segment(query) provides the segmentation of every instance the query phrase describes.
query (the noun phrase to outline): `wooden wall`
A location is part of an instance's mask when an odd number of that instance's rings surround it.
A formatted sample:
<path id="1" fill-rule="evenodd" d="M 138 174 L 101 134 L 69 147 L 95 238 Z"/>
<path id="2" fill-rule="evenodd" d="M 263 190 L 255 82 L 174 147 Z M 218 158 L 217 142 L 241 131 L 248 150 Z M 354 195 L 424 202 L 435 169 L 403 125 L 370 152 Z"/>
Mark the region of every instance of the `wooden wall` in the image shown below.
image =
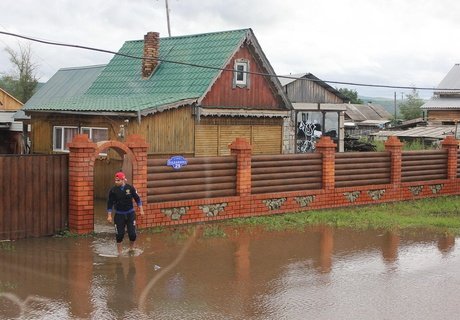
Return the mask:
<path id="1" fill-rule="evenodd" d="M 137 118 L 93 116 L 33 113 L 31 122 L 32 126 L 32 152 L 37 153 L 48 154 L 53 153 L 52 148 L 52 144 L 53 126 L 84 126 L 108 128 L 109 140 L 116 140 L 121 139 L 117 136 L 120 131 L 120 125 L 126 125 L 125 130 L 125 136 L 132 134 L 140 134 L 145 137 L 149 144 L 148 154 L 168 155 L 180 153 L 189 154 L 194 154 L 194 119 L 191 111 L 191 107 L 183 107 L 158 113 L 144 117 L 139 125 Z M 129 118 L 128 124 L 124 121 Z M 116 153 L 110 156 L 117 157 Z"/>
<path id="2" fill-rule="evenodd" d="M 333 93 L 327 90 L 323 87 L 313 81 L 305 80 L 297 80 L 287 85 L 284 89 L 287 95 L 291 102 L 321 103 L 343 103 L 343 100 L 337 96 Z"/>
<path id="3" fill-rule="evenodd" d="M 19 110 L 22 106 L 23 104 L 18 100 L 12 96 L 2 89 L 0 87 L 0 110 L 10 111 Z"/>
<path id="4" fill-rule="evenodd" d="M 428 120 L 431 121 L 447 121 L 451 122 L 456 121 L 460 121 L 460 110 L 452 109 L 448 109 L 450 110 L 428 110 L 427 115 Z"/>
<path id="5" fill-rule="evenodd" d="M 249 86 L 241 88 L 233 86 L 233 72 L 227 71 L 223 71 L 219 78 L 213 85 L 210 91 L 202 102 L 203 106 L 249 107 L 277 110 L 286 110 L 282 103 L 274 93 L 269 82 L 265 77 L 253 74 L 249 75 Z M 234 56 L 225 68 L 230 69 L 234 69 L 234 63 L 236 59 L 244 59 L 249 60 L 249 71 L 257 73 L 265 72 L 254 58 L 248 47 L 242 47 Z"/>

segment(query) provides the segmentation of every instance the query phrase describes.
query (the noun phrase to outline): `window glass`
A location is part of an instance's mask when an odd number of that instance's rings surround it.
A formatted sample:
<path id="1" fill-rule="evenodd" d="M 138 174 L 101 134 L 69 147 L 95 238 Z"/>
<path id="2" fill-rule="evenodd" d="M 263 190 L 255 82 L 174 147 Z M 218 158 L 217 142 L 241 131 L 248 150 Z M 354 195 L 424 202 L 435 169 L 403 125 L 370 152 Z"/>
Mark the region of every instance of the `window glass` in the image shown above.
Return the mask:
<path id="1" fill-rule="evenodd" d="M 246 62 L 237 62 L 235 65 L 235 84 L 239 85 L 243 85 L 246 86 L 247 84 L 248 74 L 246 73 L 248 70 L 248 63 Z"/>
<path id="2" fill-rule="evenodd" d="M 296 152 L 301 153 L 309 152 L 313 152 L 316 148 L 316 143 L 318 139 L 322 136 L 323 132 L 321 125 L 323 118 L 323 114 L 320 112 L 306 112 L 298 112 L 296 122 L 297 122 L 296 135 Z"/>
<path id="3" fill-rule="evenodd" d="M 237 76 L 236 80 L 239 81 L 243 81 L 244 79 L 244 71 L 243 73 L 244 69 L 245 69 L 243 65 L 239 64 L 238 66 L 237 64 Z"/>
<path id="4" fill-rule="evenodd" d="M 53 132 L 53 150 L 56 151 L 64 151 L 68 150 L 67 145 L 67 143 L 71 141 L 72 140 L 74 136 L 78 134 L 78 128 L 76 127 L 71 127 L 55 126 Z"/>
<path id="5" fill-rule="evenodd" d="M 93 128 L 91 138 L 93 142 L 98 142 L 108 140 L 108 130 L 104 128 Z"/>
<path id="6" fill-rule="evenodd" d="M 62 148 L 62 130 L 64 130 L 60 127 L 55 127 L 54 130 L 54 135 L 53 139 L 54 143 L 53 149 L 57 150 L 61 150 Z"/>
<path id="7" fill-rule="evenodd" d="M 78 128 L 64 128 L 63 144 L 63 148 L 61 149 L 68 150 L 67 143 L 71 142 L 71 141 L 78 133 Z"/>

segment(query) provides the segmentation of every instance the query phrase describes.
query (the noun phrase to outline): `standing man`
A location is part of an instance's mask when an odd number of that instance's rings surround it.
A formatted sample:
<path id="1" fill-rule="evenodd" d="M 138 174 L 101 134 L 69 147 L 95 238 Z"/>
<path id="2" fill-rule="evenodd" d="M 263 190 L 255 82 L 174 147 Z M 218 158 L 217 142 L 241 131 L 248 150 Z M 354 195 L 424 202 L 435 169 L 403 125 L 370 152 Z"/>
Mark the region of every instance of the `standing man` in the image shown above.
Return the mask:
<path id="1" fill-rule="evenodd" d="M 144 213 L 141 200 L 134 187 L 126 183 L 126 175 L 122 172 L 117 172 L 115 175 L 115 186 L 112 187 L 109 193 L 107 205 L 107 211 L 108 215 L 107 220 L 110 223 L 115 222 L 116 234 L 117 250 L 120 255 L 122 251 L 122 243 L 125 233 L 125 227 L 127 230 L 130 242 L 130 251 L 134 250 L 134 243 L 136 239 L 136 219 L 135 210 L 133 204 L 133 199 L 135 200 L 140 210 L 140 214 L 144 216 Z M 115 215 L 112 221 L 112 209 L 115 208 Z"/>

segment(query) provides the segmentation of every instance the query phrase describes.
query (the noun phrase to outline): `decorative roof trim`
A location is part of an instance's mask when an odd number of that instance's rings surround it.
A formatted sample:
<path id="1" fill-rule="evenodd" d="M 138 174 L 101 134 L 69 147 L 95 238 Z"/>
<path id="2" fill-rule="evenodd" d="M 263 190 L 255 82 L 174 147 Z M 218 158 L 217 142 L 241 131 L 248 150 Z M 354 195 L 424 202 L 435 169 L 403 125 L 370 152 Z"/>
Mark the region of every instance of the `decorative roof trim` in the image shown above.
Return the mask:
<path id="1" fill-rule="evenodd" d="M 211 108 L 204 108 L 200 107 L 200 116 L 220 116 L 243 117 L 266 117 L 270 118 L 279 117 L 286 118 L 290 117 L 290 111 L 279 111 L 275 110 L 271 111 L 270 110 L 238 109 L 233 109 Z"/>
<path id="2" fill-rule="evenodd" d="M 95 112 L 87 112 L 75 111 L 53 110 L 24 110 L 26 115 L 30 115 L 30 113 L 49 113 L 70 114 L 84 115 L 93 116 L 118 116 L 122 115 L 126 117 L 137 117 L 137 113 L 131 112 L 99 112 L 101 111 Z"/>
<path id="3" fill-rule="evenodd" d="M 159 107 L 155 107 L 148 109 L 144 109 L 144 110 L 140 112 L 141 116 L 145 116 L 159 112 L 162 112 L 167 110 L 172 109 L 178 108 L 185 105 L 191 105 L 197 102 L 197 99 L 186 99 L 170 104 L 164 105 Z"/>

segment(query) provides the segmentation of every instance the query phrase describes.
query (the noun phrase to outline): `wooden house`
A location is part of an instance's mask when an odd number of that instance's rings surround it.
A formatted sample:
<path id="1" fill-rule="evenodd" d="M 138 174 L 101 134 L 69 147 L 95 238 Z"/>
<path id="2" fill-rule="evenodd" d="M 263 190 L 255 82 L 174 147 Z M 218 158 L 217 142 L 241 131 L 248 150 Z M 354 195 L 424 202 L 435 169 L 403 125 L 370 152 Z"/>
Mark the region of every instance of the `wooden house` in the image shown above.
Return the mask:
<path id="1" fill-rule="evenodd" d="M 254 154 L 279 154 L 283 152 L 283 129 L 292 107 L 285 95 L 277 78 L 264 75 L 275 73 L 251 29 L 162 38 L 155 32 L 146 33 L 143 40 L 127 41 L 107 65 L 61 69 L 25 104 L 24 111 L 31 116 L 32 132 L 32 152 L 37 153 L 67 152 L 67 143 L 78 133 L 86 133 L 94 142 L 111 139 L 123 139 L 129 134 L 137 133 L 143 135 L 149 144 L 148 155 L 163 156 L 179 155 L 186 156 L 208 156 L 229 155 L 228 144 L 237 137 L 246 137 L 252 145 Z"/>
<path id="2" fill-rule="evenodd" d="M 295 144 L 291 145 L 290 152 L 302 153 L 314 151 L 316 142 L 323 134 L 328 135 L 337 143 L 337 151 L 344 151 L 344 146 L 343 142 L 344 134 L 344 112 L 346 108 L 344 103 L 349 100 L 337 90 L 310 73 L 303 73 L 283 76 L 279 78 L 284 91 L 293 107 L 292 116 L 293 121 L 290 141 L 295 141 Z"/>
<path id="3" fill-rule="evenodd" d="M 22 108 L 23 104 L 20 101 L 4 90 L 0 88 L 0 154 L 22 154 L 26 152 L 27 146 L 24 139 L 23 132 L 24 129 L 22 121 L 17 121 L 15 118 L 15 113 Z"/>
<path id="4" fill-rule="evenodd" d="M 455 64 L 440 83 L 434 92 L 432 98 L 420 107 L 424 111 L 426 120 L 431 124 L 442 125 L 452 125 L 460 121 L 460 64 Z"/>

